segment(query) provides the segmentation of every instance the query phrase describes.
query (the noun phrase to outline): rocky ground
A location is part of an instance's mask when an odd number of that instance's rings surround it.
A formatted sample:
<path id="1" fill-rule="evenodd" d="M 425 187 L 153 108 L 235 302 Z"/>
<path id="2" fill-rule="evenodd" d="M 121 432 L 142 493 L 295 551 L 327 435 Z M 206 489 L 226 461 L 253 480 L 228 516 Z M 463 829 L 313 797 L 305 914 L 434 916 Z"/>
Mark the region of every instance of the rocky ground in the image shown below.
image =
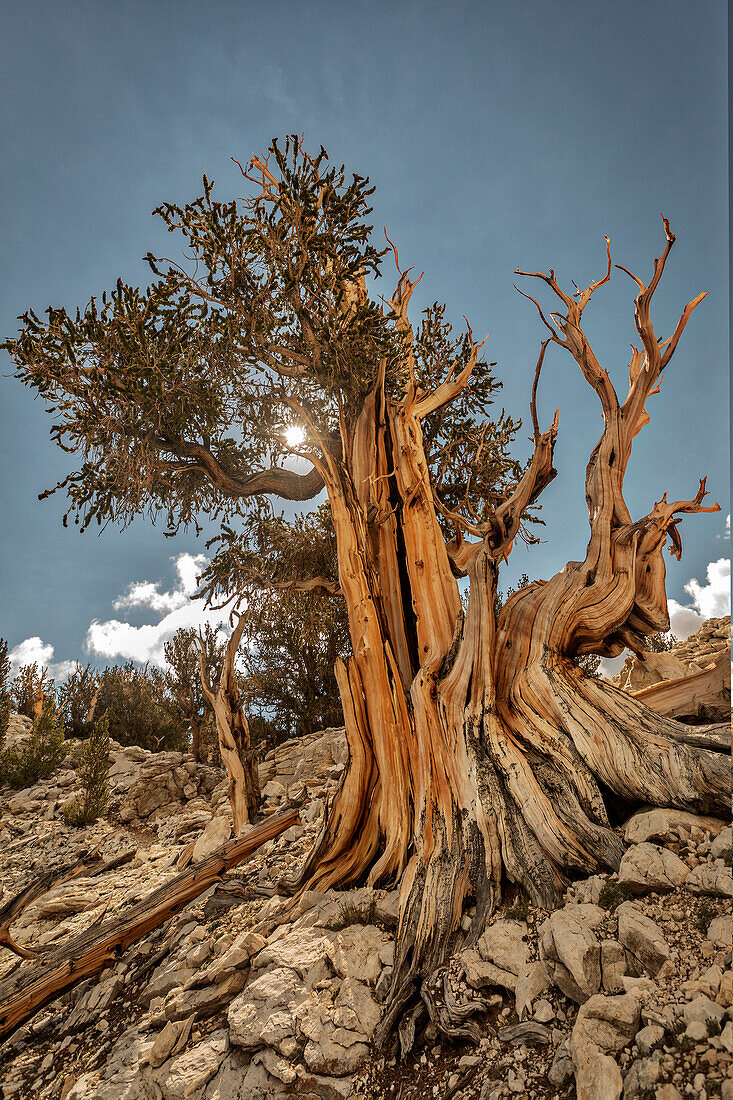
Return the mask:
<path id="1" fill-rule="evenodd" d="M 733 1098 L 733 1018 L 731 828 L 727 822 L 671 811 L 640 809 L 618 827 L 629 845 L 619 873 L 576 882 L 556 912 L 537 910 L 521 895 L 509 897 L 475 947 L 459 949 L 434 993 L 436 1004 L 462 1005 L 479 1028 L 474 1039 L 448 1039 L 419 1014 L 409 1022 L 394 1045 L 376 1053 L 370 1046 L 391 976 L 398 893 L 366 889 L 303 895 L 295 903 L 276 892 L 280 878 L 293 873 L 318 834 L 325 804 L 346 764 L 343 732 L 331 730 L 279 748 L 260 765 L 267 815 L 293 799 L 301 804 L 301 825 L 289 829 L 163 926 L 129 948 L 116 963 L 44 1008 L 0 1048 L 2 1100 L 275 1100 L 279 1098 L 497 1098 Z M 21 792 L 0 787 L 0 905 L 37 873 L 65 865 L 97 845 L 100 863 L 130 853 L 132 859 L 103 874 L 74 878 L 36 899 L 12 926 L 15 940 L 28 948 L 57 944 L 135 902 L 229 838 L 231 823 L 223 772 L 196 764 L 190 756 L 113 746 L 110 759 L 112 802 L 108 819 L 80 830 L 64 826 L 61 808 L 75 793 L 78 744 L 70 743 L 70 754 L 53 777 Z M 0 981 L 27 964 L 0 947 Z M 29 723 L 14 717 L 10 740 L 24 736 Z"/>
<path id="2" fill-rule="evenodd" d="M 664 681 L 689 676 L 709 666 L 723 652 L 730 656 L 731 648 L 730 615 L 723 618 L 713 618 L 705 621 L 699 631 L 685 640 L 676 642 L 670 650 L 660 653 L 648 653 L 642 659 L 630 654 L 621 671 L 613 678 L 613 682 L 625 690 L 634 692 Z M 720 701 L 730 706 L 730 683 L 727 698 Z"/>

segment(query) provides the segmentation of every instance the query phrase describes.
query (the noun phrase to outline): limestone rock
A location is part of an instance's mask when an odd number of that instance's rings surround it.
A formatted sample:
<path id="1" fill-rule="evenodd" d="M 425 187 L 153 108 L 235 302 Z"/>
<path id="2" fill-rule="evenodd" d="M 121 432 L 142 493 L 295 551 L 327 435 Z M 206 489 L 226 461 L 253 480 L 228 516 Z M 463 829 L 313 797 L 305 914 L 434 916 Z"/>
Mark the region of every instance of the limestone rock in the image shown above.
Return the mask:
<path id="1" fill-rule="evenodd" d="M 594 1048 L 604 1053 L 616 1053 L 631 1043 L 636 1035 L 641 1016 L 639 996 L 627 993 L 619 996 L 593 995 L 579 1009 L 572 1035 L 571 1044 L 575 1066 L 579 1067 Z"/>
<path id="2" fill-rule="evenodd" d="M 491 962 L 502 970 L 518 975 L 528 960 L 529 948 L 526 939 L 528 929 L 525 921 L 497 920 L 486 929 L 478 942 L 478 951 L 483 960 Z"/>
<path id="3" fill-rule="evenodd" d="M 682 828 L 690 830 L 694 827 L 716 836 L 726 827 L 726 822 L 718 818 L 697 815 L 673 808 L 656 808 L 648 811 L 640 811 L 632 816 L 624 826 L 624 839 L 631 844 L 637 844 L 649 841 L 661 841 L 662 843 L 677 839 L 675 830 Z"/>
<path id="4" fill-rule="evenodd" d="M 594 1051 L 588 1059 L 578 1070 L 576 1074 L 576 1094 L 577 1100 L 618 1100 L 622 1093 L 623 1081 L 620 1070 L 613 1058 L 598 1051 Z"/>
<path id="5" fill-rule="evenodd" d="M 334 934 L 324 947 L 327 954 L 337 974 L 343 978 L 353 977 L 370 985 L 375 985 L 381 972 L 380 950 L 391 942 L 389 937 L 377 927 L 369 925 L 352 925 Z"/>
<path id="6" fill-rule="evenodd" d="M 625 902 L 617 909 L 618 925 L 618 938 L 643 969 L 653 976 L 657 975 L 669 958 L 669 947 L 658 925 L 643 913 L 641 909 L 634 902 Z"/>
<path id="7" fill-rule="evenodd" d="M 231 823 L 226 817 L 216 816 L 211 819 L 205 827 L 203 832 L 196 842 L 193 853 L 193 861 L 198 862 L 213 852 L 228 840 L 231 834 Z"/>
<path id="8" fill-rule="evenodd" d="M 540 928 L 540 957 L 545 964 L 551 979 L 567 996 L 581 1004 L 600 989 L 601 979 L 600 944 L 593 930 L 605 916 L 604 911 L 593 905 L 568 905 L 552 914 Z"/>
<path id="9" fill-rule="evenodd" d="M 685 888 L 694 894 L 725 898 L 733 898 L 733 875 L 730 868 L 721 858 L 711 863 L 701 863 L 691 871 L 685 880 Z"/>
<path id="10" fill-rule="evenodd" d="M 370 1039 L 381 1017 L 381 1012 L 367 985 L 351 977 L 347 977 L 342 983 L 334 1002 L 335 1006 L 344 1008 L 356 1018 L 344 1023 L 334 1017 L 336 1024 L 357 1031 L 368 1039 Z"/>
<path id="11" fill-rule="evenodd" d="M 629 848 L 621 860 L 618 879 L 620 885 L 629 887 L 634 893 L 661 892 L 674 890 L 683 882 L 689 873 L 689 868 L 686 863 L 671 851 L 643 841 Z"/>
<path id="12" fill-rule="evenodd" d="M 615 940 L 608 939 L 601 942 L 601 975 L 602 987 L 607 993 L 618 994 L 624 991 L 623 981 L 627 968 L 626 953 L 622 945 Z"/>
<path id="13" fill-rule="evenodd" d="M 199 1092 L 217 1071 L 229 1048 L 229 1039 L 226 1030 L 220 1030 L 175 1058 L 159 1071 L 158 1081 L 165 1100 L 188 1100 Z"/>
<path id="14" fill-rule="evenodd" d="M 664 1028 L 658 1025 L 650 1024 L 644 1027 L 636 1034 L 635 1041 L 637 1048 L 642 1056 L 647 1056 L 664 1043 L 665 1032 Z"/>
<path id="15" fill-rule="evenodd" d="M 524 964 L 517 977 L 515 989 L 515 1007 L 518 1018 L 522 1019 L 525 1012 L 529 1010 L 533 1001 L 548 989 L 550 982 L 550 978 L 545 964 L 541 961 L 532 961 Z"/>
<path id="16" fill-rule="evenodd" d="M 652 652 L 645 652 L 642 658 L 633 655 L 627 659 L 623 669 L 619 676 L 619 685 L 624 691 L 635 692 L 666 680 L 677 679 L 687 676 L 691 671 L 688 666 L 667 651 L 658 653 Z"/>
<path id="17" fill-rule="evenodd" d="M 661 1056 L 658 1052 L 650 1057 L 637 1058 L 630 1066 L 624 1081 L 623 1100 L 640 1100 L 644 1097 L 651 1095 L 661 1075 Z"/>
<path id="18" fill-rule="evenodd" d="M 332 935 L 322 928 L 314 927 L 291 932 L 286 936 L 274 942 L 270 942 L 254 957 L 253 966 L 258 971 L 269 966 L 286 967 L 296 971 L 303 979 L 315 964 L 328 957 L 333 948 Z"/>
<path id="19" fill-rule="evenodd" d="M 721 859 L 725 860 L 730 858 L 731 853 L 733 850 L 733 829 L 730 825 L 718 834 L 711 843 L 710 853 L 714 860 Z"/>
<path id="20" fill-rule="evenodd" d="M 707 938 L 717 945 L 725 947 L 730 947 L 733 943 L 733 916 L 726 914 L 722 914 L 712 920 L 707 930 Z"/>
<path id="21" fill-rule="evenodd" d="M 514 991 L 517 985 L 518 976 L 509 971 L 503 970 L 491 962 L 482 959 L 477 950 L 468 948 L 463 950 L 457 957 L 467 982 L 472 988 L 479 989 L 495 986 Z"/>
<path id="22" fill-rule="evenodd" d="M 695 1021 L 699 1021 L 706 1025 L 709 1022 L 720 1023 L 725 1015 L 725 1009 L 705 995 L 700 995 L 685 1005 L 683 1009 L 683 1018 L 688 1026 Z"/>
<path id="23" fill-rule="evenodd" d="M 283 1040 L 294 1037 L 295 1031 L 294 1009 L 308 997 L 308 992 L 296 972 L 288 968 L 278 968 L 267 972 L 250 982 L 241 994 L 233 1000 L 229 1007 L 228 1019 L 231 1041 L 236 1045 L 253 1048 L 263 1045 L 263 1031 L 268 1030 L 269 1042 L 287 1057 L 292 1056 L 291 1044 L 283 1044 Z"/>

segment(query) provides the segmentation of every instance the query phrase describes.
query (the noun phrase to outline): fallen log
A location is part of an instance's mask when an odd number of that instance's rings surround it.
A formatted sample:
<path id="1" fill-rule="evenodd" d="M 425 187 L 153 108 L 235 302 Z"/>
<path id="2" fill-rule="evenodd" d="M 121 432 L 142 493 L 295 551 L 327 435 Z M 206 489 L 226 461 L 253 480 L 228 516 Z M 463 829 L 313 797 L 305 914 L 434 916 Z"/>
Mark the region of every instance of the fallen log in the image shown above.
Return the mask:
<path id="1" fill-rule="evenodd" d="M 652 709 L 668 717 L 679 718 L 694 718 L 700 715 L 718 712 L 717 716 L 722 717 L 721 712 L 729 711 L 731 686 L 730 653 L 723 650 L 715 656 L 707 666 L 683 677 L 662 681 L 633 692 L 634 696 Z"/>
<path id="2" fill-rule="evenodd" d="M 236 837 L 156 890 L 139 902 L 101 925 L 94 925 L 70 941 L 20 969 L 0 985 L 0 1038 L 6 1037 L 36 1013 L 40 1008 L 83 980 L 97 973 L 119 957 L 130 945 L 173 916 L 220 879 L 221 875 L 250 856 L 261 846 L 299 821 L 297 810 L 292 809 L 273 816 L 244 835 Z"/>
<path id="3" fill-rule="evenodd" d="M 72 864 L 38 875 L 0 908 L 0 947 L 5 947 L 24 959 L 37 958 L 39 951 L 29 949 L 16 943 L 11 933 L 11 925 L 30 904 L 44 894 L 63 883 L 86 873 L 87 877 L 95 877 L 107 871 L 130 861 L 134 855 L 134 849 L 109 861 L 90 871 L 88 866 L 90 859 L 99 858 L 97 854 L 99 846 L 91 852 L 85 852 Z"/>

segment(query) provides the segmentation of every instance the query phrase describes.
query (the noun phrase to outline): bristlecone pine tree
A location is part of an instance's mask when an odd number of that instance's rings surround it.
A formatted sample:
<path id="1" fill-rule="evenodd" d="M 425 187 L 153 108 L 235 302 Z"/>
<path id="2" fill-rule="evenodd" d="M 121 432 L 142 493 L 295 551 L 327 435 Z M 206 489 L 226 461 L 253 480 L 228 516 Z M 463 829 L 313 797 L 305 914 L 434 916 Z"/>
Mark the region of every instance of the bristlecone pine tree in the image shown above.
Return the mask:
<path id="1" fill-rule="evenodd" d="M 384 256 L 371 241 L 368 181 L 329 164 L 324 151 L 311 158 L 294 139 L 242 168 L 251 198 L 218 203 L 205 177 L 203 197 L 184 207 L 166 203 L 157 210 L 170 230 L 182 233 L 193 267 L 147 256 L 157 280 L 145 291 L 124 284 L 74 316 L 61 309 L 25 314 L 20 336 L 6 344 L 21 380 L 45 397 L 54 410 L 53 438 L 81 455 L 80 467 L 62 482 L 81 526 L 163 511 L 172 531 L 202 515 L 228 523 L 228 539 L 203 580 L 209 597 L 229 594 L 232 562 L 260 582 L 335 593 L 346 603 L 353 655 L 336 666 L 351 759 L 321 833 L 294 889 L 401 882 L 401 911 L 393 979 L 380 1034 L 383 1038 L 425 978 L 444 962 L 468 899 L 476 906 L 468 942 L 474 942 L 501 895 L 502 876 L 521 884 L 537 904 L 553 906 L 570 876 L 619 866 L 624 844 L 610 827 L 604 796 L 715 813 L 727 808 L 729 765 L 716 729 L 691 729 L 658 715 L 607 682 L 587 677 L 572 658 L 642 648 L 646 636 L 669 628 L 662 553 L 668 535 L 679 557 L 679 515 L 705 511 L 705 480 L 689 500 L 660 500 L 634 521 L 622 497 L 633 439 L 650 418 L 646 407 L 702 294 L 686 306 L 671 338 L 658 339 L 649 312 L 675 238 L 665 220 L 666 243 L 648 286 L 638 277 L 635 317 L 641 347 L 631 353 L 628 396 L 622 402 L 583 332 L 583 314 L 593 294 L 611 278 L 612 261 L 599 281 L 568 295 L 550 274 L 517 272 L 543 282 L 557 301 L 550 320 L 534 302 L 548 334 L 539 354 L 530 401 L 534 449 L 523 469 L 508 457 L 517 424 L 504 415 L 489 421 L 485 412 L 498 385 L 470 330 L 455 340 L 440 305 L 428 309 L 416 331 L 407 316 L 415 283 L 405 270 L 383 306 L 366 291 Z M 494 620 L 498 569 L 527 529 L 527 514 L 551 479 L 558 418 L 542 429 L 535 402 L 545 350 L 550 342 L 568 351 L 600 402 L 604 426 L 585 473 L 590 537 L 584 558 L 514 594 Z M 326 488 L 337 546 L 338 577 L 296 573 L 248 558 L 251 531 L 272 521 L 269 500 L 310 501 Z M 456 581 L 463 576 L 471 583 L 465 614 Z M 246 516 L 237 557 L 234 517 Z"/>
<path id="2" fill-rule="evenodd" d="M 204 648 L 203 658 L 208 677 L 215 683 L 219 680 L 224 657 L 225 644 L 218 639 L 216 631 L 207 623 L 199 635 L 194 628 L 180 628 L 164 646 L 164 653 L 168 668 L 165 674 L 166 685 L 177 717 L 191 732 L 191 750 L 196 761 L 201 761 L 201 733 L 208 716 L 214 716 L 203 690 L 200 672 L 199 647 L 202 643 Z"/>
<path id="3" fill-rule="evenodd" d="M 95 722 L 83 746 L 81 759 L 77 773 L 81 784 L 81 793 L 64 807 L 63 816 L 67 824 L 80 827 L 94 822 L 105 813 L 109 802 L 109 754 L 110 744 L 108 715 L 104 713 Z"/>

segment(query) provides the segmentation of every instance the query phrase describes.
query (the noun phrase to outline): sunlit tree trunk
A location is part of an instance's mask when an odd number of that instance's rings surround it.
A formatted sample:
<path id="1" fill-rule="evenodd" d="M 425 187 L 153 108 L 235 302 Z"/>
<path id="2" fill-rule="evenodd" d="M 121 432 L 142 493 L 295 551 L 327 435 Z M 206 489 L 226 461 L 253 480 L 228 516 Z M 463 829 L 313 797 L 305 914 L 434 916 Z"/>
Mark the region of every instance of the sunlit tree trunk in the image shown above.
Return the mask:
<path id="1" fill-rule="evenodd" d="M 245 825 L 252 823 L 259 807 L 260 797 L 259 781 L 255 753 L 251 745 L 249 728 L 235 674 L 234 663 L 245 625 L 245 619 L 241 616 L 227 644 L 219 682 L 215 691 L 209 682 L 205 661 L 205 648 L 203 639 L 199 639 L 199 660 L 202 688 L 214 712 L 221 757 L 228 776 L 228 794 L 232 812 L 234 836 L 239 835 Z"/>
<path id="2" fill-rule="evenodd" d="M 668 503 L 665 496 L 643 519 L 632 523 L 621 490 L 633 438 L 648 419 L 645 405 L 693 307 L 689 305 L 663 357 L 648 317 L 648 304 L 671 243 L 670 238 L 650 292 L 644 286 L 637 300 L 637 323 L 646 351 L 632 357 L 630 394 L 622 406 L 580 329 L 581 313 L 596 284 L 573 300 L 557 290 L 569 311 L 553 340 L 570 350 L 601 401 L 605 429 L 587 467 L 586 488 L 591 534 L 584 561 L 571 563 L 549 582 L 537 582 L 513 595 L 495 622 L 498 566 L 510 553 L 523 513 L 555 475 L 551 460 L 559 420 L 540 433 L 535 404 L 543 347 L 533 390 L 534 456 L 520 482 L 474 541 L 464 540 L 465 523 L 442 508 L 431 489 L 420 420 L 464 384 L 459 378 L 427 397 L 415 393 L 392 406 L 380 377 L 340 458 L 327 454 L 322 467 L 337 536 L 340 586 L 348 613 L 354 657 L 336 667 L 350 751 L 349 767 L 298 885 L 319 889 L 365 880 L 373 885 L 401 882 L 401 911 L 393 983 L 379 1035 L 385 1036 L 423 979 L 444 961 L 468 898 L 476 907 L 468 942 L 475 941 L 500 899 L 502 875 L 523 886 L 538 905 L 553 907 L 573 874 L 617 869 L 625 846 L 608 822 L 603 790 L 633 801 L 714 812 L 727 809 L 730 766 L 713 731 L 706 749 L 686 743 L 686 728 L 653 712 L 606 681 L 588 678 L 571 658 L 583 653 L 618 654 L 626 645 L 639 650 L 645 636 L 668 628 L 662 550 L 669 533 L 679 553 L 678 513 L 703 511 L 704 481 L 694 499 Z M 446 542 L 436 508 L 455 521 L 455 537 Z M 464 617 L 456 577 L 469 577 L 469 603 Z"/>

